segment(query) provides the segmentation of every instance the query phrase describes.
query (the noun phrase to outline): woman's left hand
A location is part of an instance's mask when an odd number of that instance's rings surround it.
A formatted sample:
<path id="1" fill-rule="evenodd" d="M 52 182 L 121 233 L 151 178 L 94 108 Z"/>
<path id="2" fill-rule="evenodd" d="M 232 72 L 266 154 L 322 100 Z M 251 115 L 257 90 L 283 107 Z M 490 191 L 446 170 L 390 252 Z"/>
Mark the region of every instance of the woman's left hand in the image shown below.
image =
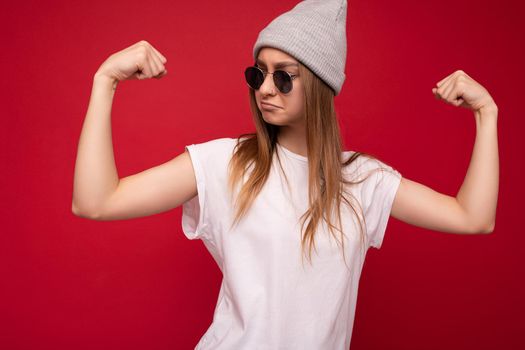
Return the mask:
<path id="1" fill-rule="evenodd" d="M 475 112 L 481 112 L 482 109 L 485 110 L 497 111 L 497 107 L 494 101 L 488 92 L 484 87 L 469 76 L 462 70 L 457 70 L 437 83 L 435 88 L 431 89 L 435 96 L 435 97 L 455 106 L 461 106 L 472 110 Z"/>

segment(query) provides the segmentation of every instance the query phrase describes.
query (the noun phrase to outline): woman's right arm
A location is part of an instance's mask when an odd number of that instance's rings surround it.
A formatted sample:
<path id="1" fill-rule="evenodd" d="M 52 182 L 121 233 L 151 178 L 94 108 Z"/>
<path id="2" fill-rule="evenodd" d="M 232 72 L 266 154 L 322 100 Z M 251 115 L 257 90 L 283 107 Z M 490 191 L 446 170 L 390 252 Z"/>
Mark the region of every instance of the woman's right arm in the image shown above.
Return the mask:
<path id="1" fill-rule="evenodd" d="M 115 90 L 119 82 L 128 79 L 160 78 L 166 74 L 163 64 L 167 60 L 147 42 L 142 41 L 110 57 L 95 74 L 87 113 L 83 125 L 79 141 L 74 173 L 72 211 L 76 216 L 97 220 L 115 220 L 146 216 L 166 211 L 178 206 L 197 195 L 197 190 L 193 168 L 187 151 L 165 163 L 119 180 L 115 163 L 112 144 L 111 121 L 111 110 Z"/>

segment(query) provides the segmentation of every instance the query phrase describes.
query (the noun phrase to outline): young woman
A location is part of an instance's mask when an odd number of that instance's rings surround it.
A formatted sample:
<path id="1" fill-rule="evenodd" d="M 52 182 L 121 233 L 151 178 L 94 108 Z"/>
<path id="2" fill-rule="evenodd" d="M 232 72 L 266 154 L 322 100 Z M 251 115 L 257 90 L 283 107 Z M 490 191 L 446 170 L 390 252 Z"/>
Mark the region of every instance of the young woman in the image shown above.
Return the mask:
<path id="1" fill-rule="evenodd" d="M 95 74 L 90 102 L 80 138 L 74 178 L 73 211 L 76 215 L 96 220 L 115 220 L 146 216 L 183 206 L 182 227 L 188 239 L 201 239 L 224 273 L 212 324 L 195 349 L 349 349 L 352 331 L 359 279 L 367 248 L 380 248 L 390 215 L 409 224 L 438 231 L 465 234 L 493 232 L 498 189 L 497 106 L 487 91 L 461 69 L 442 79 L 431 92 L 447 103 L 468 108 L 474 112 L 477 132 L 471 163 L 462 186 L 455 198 L 403 177 L 397 170 L 373 157 L 359 152 L 343 151 L 333 100 L 343 85 L 346 56 L 346 0 L 304 1 L 275 19 L 260 33 L 254 48 L 255 64 L 244 71 L 249 88 L 255 132 L 234 138 L 221 138 L 186 147 L 186 151 L 168 162 L 119 180 L 113 156 L 110 123 L 110 114 L 114 92 L 119 82 L 129 79 L 160 78 L 167 74 L 165 57 L 148 42 L 142 41 L 110 56 Z"/>

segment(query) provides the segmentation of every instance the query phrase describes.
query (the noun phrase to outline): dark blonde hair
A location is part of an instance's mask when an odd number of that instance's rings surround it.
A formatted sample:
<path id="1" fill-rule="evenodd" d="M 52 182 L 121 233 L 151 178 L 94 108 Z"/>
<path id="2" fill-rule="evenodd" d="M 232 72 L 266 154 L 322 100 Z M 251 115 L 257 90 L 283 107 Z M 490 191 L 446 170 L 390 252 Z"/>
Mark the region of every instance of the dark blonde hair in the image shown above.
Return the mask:
<path id="1" fill-rule="evenodd" d="M 300 218 L 301 222 L 302 240 L 301 244 L 303 255 L 308 247 L 308 259 L 311 263 L 312 248 L 315 248 L 315 235 L 319 224 L 323 220 L 327 223 L 330 233 L 336 238 L 334 230 L 340 233 L 342 249 L 344 258 L 344 235 L 342 231 L 340 205 L 343 200 L 359 220 L 361 244 L 363 248 L 366 226 L 360 220 L 352 201 L 362 209 L 355 197 L 346 191 L 346 186 L 363 182 L 366 178 L 354 182 L 343 178 L 343 169 L 362 155 L 376 158 L 369 154 L 361 152 L 355 152 L 345 161 L 341 159 L 343 147 L 340 131 L 334 104 L 334 91 L 299 61 L 299 75 L 303 81 L 304 93 L 309 182 L 308 187 L 309 208 Z M 251 173 L 238 192 L 233 226 L 246 214 L 254 200 L 262 189 L 269 176 L 274 153 L 279 157 L 276 151 L 276 144 L 279 127 L 265 122 L 257 105 L 254 91 L 250 88 L 249 92 L 251 112 L 256 129 L 255 133 L 242 134 L 238 138 L 229 167 L 229 186 L 232 193 L 243 180 L 251 166 Z M 331 221 L 335 212 L 337 219 L 337 226 Z"/>

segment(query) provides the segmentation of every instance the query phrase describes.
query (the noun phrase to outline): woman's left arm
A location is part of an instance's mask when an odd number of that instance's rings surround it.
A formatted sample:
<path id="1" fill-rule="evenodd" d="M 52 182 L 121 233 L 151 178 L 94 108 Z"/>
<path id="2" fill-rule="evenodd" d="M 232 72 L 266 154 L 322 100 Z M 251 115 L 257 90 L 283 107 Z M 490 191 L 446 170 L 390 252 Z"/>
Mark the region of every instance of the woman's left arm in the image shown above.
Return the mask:
<path id="1" fill-rule="evenodd" d="M 470 163 L 463 183 L 455 198 L 435 191 L 424 185 L 403 177 L 392 206 L 391 215 L 397 219 L 413 225 L 441 232 L 465 234 L 482 233 L 489 233 L 494 231 L 498 193 L 499 177 L 499 164 L 497 130 L 498 107 L 486 89 L 460 69 L 440 81 L 432 91 L 437 98 L 457 107 L 461 106 L 473 110 L 476 124 L 476 136 Z"/>

